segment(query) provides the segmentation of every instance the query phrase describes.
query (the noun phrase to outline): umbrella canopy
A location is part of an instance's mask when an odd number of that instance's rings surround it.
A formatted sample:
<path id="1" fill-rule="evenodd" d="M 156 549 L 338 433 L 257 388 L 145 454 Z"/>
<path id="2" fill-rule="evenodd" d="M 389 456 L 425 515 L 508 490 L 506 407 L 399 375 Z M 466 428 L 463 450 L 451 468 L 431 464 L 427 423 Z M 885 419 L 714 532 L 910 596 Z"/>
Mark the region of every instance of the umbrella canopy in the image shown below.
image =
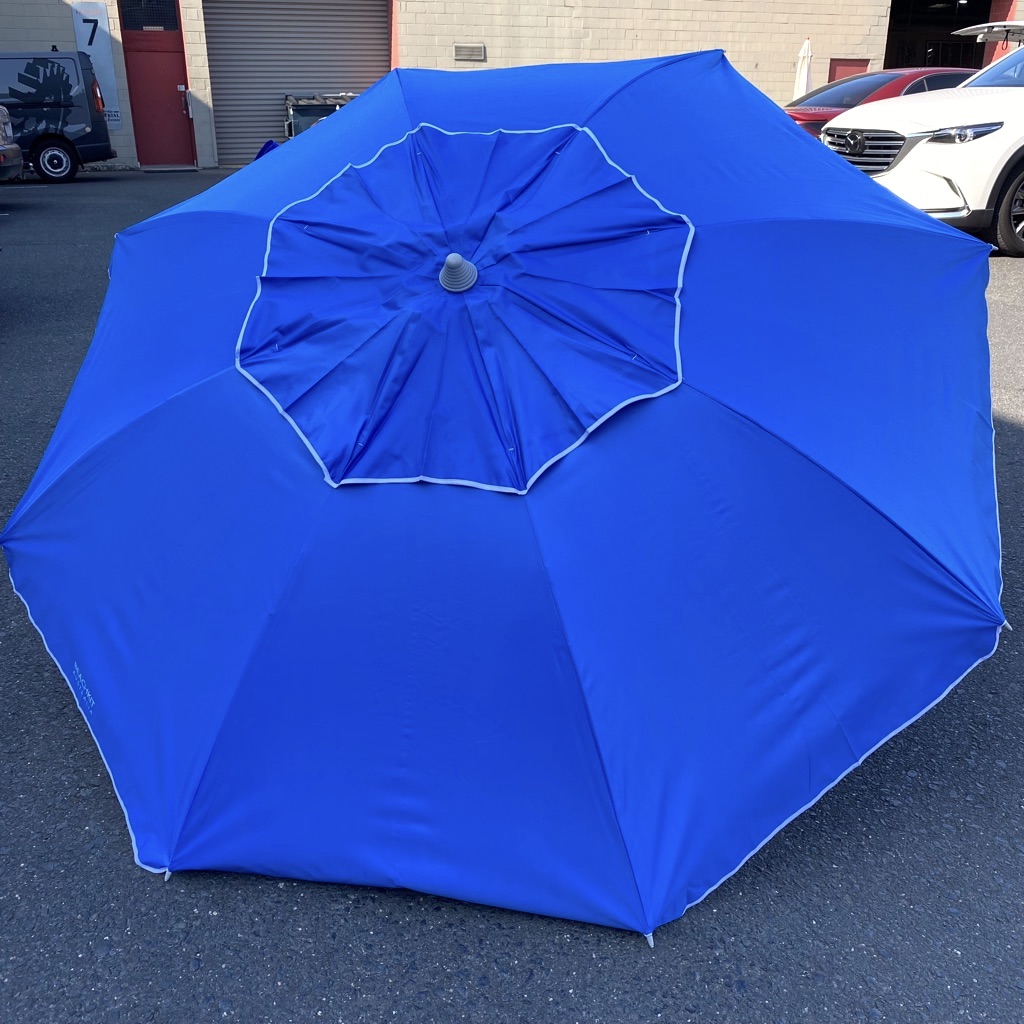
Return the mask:
<path id="1" fill-rule="evenodd" d="M 649 61 L 456 73 L 398 70 L 332 117 L 201 195 L 118 235 L 97 334 L 39 470 L 1 537 L 14 580 L 97 740 L 125 810 L 138 863 L 151 870 L 220 869 L 412 889 L 649 932 L 691 906 L 889 736 L 919 716 L 994 647 L 1002 623 L 986 332 L 987 247 L 919 213 L 825 150 L 712 52 Z M 817 254 L 793 281 L 793 252 Z"/>
<path id="2" fill-rule="evenodd" d="M 798 54 L 796 69 L 793 102 L 812 91 L 812 63 L 813 55 L 809 37 L 803 43 Z"/>

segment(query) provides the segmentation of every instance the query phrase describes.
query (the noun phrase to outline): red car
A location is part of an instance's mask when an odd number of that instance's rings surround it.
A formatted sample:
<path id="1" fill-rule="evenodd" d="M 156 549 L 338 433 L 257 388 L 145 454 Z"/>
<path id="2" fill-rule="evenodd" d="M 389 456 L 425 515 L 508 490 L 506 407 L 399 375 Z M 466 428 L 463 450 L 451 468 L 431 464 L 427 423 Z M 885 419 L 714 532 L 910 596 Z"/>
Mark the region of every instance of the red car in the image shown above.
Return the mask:
<path id="1" fill-rule="evenodd" d="M 794 121 L 817 138 L 827 122 L 849 108 L 864 103 L 904 95 L 955 87 L 977 72 L 977 69 L 930 67 L 929 68 L 895 69 L 863 73 L 828 83 L 787 104 L 784 108 Z"/>

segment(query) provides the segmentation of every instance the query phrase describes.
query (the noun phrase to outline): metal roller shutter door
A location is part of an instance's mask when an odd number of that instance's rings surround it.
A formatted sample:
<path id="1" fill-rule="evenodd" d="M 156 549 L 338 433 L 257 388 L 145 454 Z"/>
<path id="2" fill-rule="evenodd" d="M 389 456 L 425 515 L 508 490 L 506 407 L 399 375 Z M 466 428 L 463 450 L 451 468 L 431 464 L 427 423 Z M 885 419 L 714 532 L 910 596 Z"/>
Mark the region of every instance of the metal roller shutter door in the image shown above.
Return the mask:
<path id="1" fill-rule="evenodd" d="M 363 92 L 390 69 L 389 0 L 205 0 L 203 6 L 219 162 L 223 167 L 249 163 L 266 139 L 283 139 L 284 96 L 290 92 Z"/>

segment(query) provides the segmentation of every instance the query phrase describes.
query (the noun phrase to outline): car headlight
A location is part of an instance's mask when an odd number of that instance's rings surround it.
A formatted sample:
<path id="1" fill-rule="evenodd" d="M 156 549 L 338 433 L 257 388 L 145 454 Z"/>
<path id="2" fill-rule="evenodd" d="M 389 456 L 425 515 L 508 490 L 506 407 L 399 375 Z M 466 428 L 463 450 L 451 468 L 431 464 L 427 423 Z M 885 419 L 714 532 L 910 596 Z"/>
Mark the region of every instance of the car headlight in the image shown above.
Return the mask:
<path id="1" fill-rule="evenodd" d="M 942 129 L 931 133 L 929 141 L 933 142 L 959 144 L 966 143 L 993 133 L 1003 127 L 1003 122 L 959 126 Z"/>

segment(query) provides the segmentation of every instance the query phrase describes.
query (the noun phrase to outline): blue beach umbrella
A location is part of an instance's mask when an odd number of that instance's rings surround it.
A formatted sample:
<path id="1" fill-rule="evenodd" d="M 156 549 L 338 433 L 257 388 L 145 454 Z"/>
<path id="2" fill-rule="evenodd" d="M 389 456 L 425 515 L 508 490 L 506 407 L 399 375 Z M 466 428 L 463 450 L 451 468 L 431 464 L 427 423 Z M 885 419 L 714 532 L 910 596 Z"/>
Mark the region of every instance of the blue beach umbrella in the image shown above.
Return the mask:
<path id="1" fill-rule="evenodd" d="M 39 470 L 1 537 L 14 581 L 93 731 L 125 811 L 138 864 L 153 871 L 215 869 L 395 887 L 650 932 L 684 912 L 887 738 L 917 718 L 994 648 L 1002 624 L 985 307 L 988 247 L 912 209 L 811 139 L 713 52 L 646 61 L 457 73 L 398 70 L 331 118 L 201 195 L 118 235 L 98 332 Z"/>

